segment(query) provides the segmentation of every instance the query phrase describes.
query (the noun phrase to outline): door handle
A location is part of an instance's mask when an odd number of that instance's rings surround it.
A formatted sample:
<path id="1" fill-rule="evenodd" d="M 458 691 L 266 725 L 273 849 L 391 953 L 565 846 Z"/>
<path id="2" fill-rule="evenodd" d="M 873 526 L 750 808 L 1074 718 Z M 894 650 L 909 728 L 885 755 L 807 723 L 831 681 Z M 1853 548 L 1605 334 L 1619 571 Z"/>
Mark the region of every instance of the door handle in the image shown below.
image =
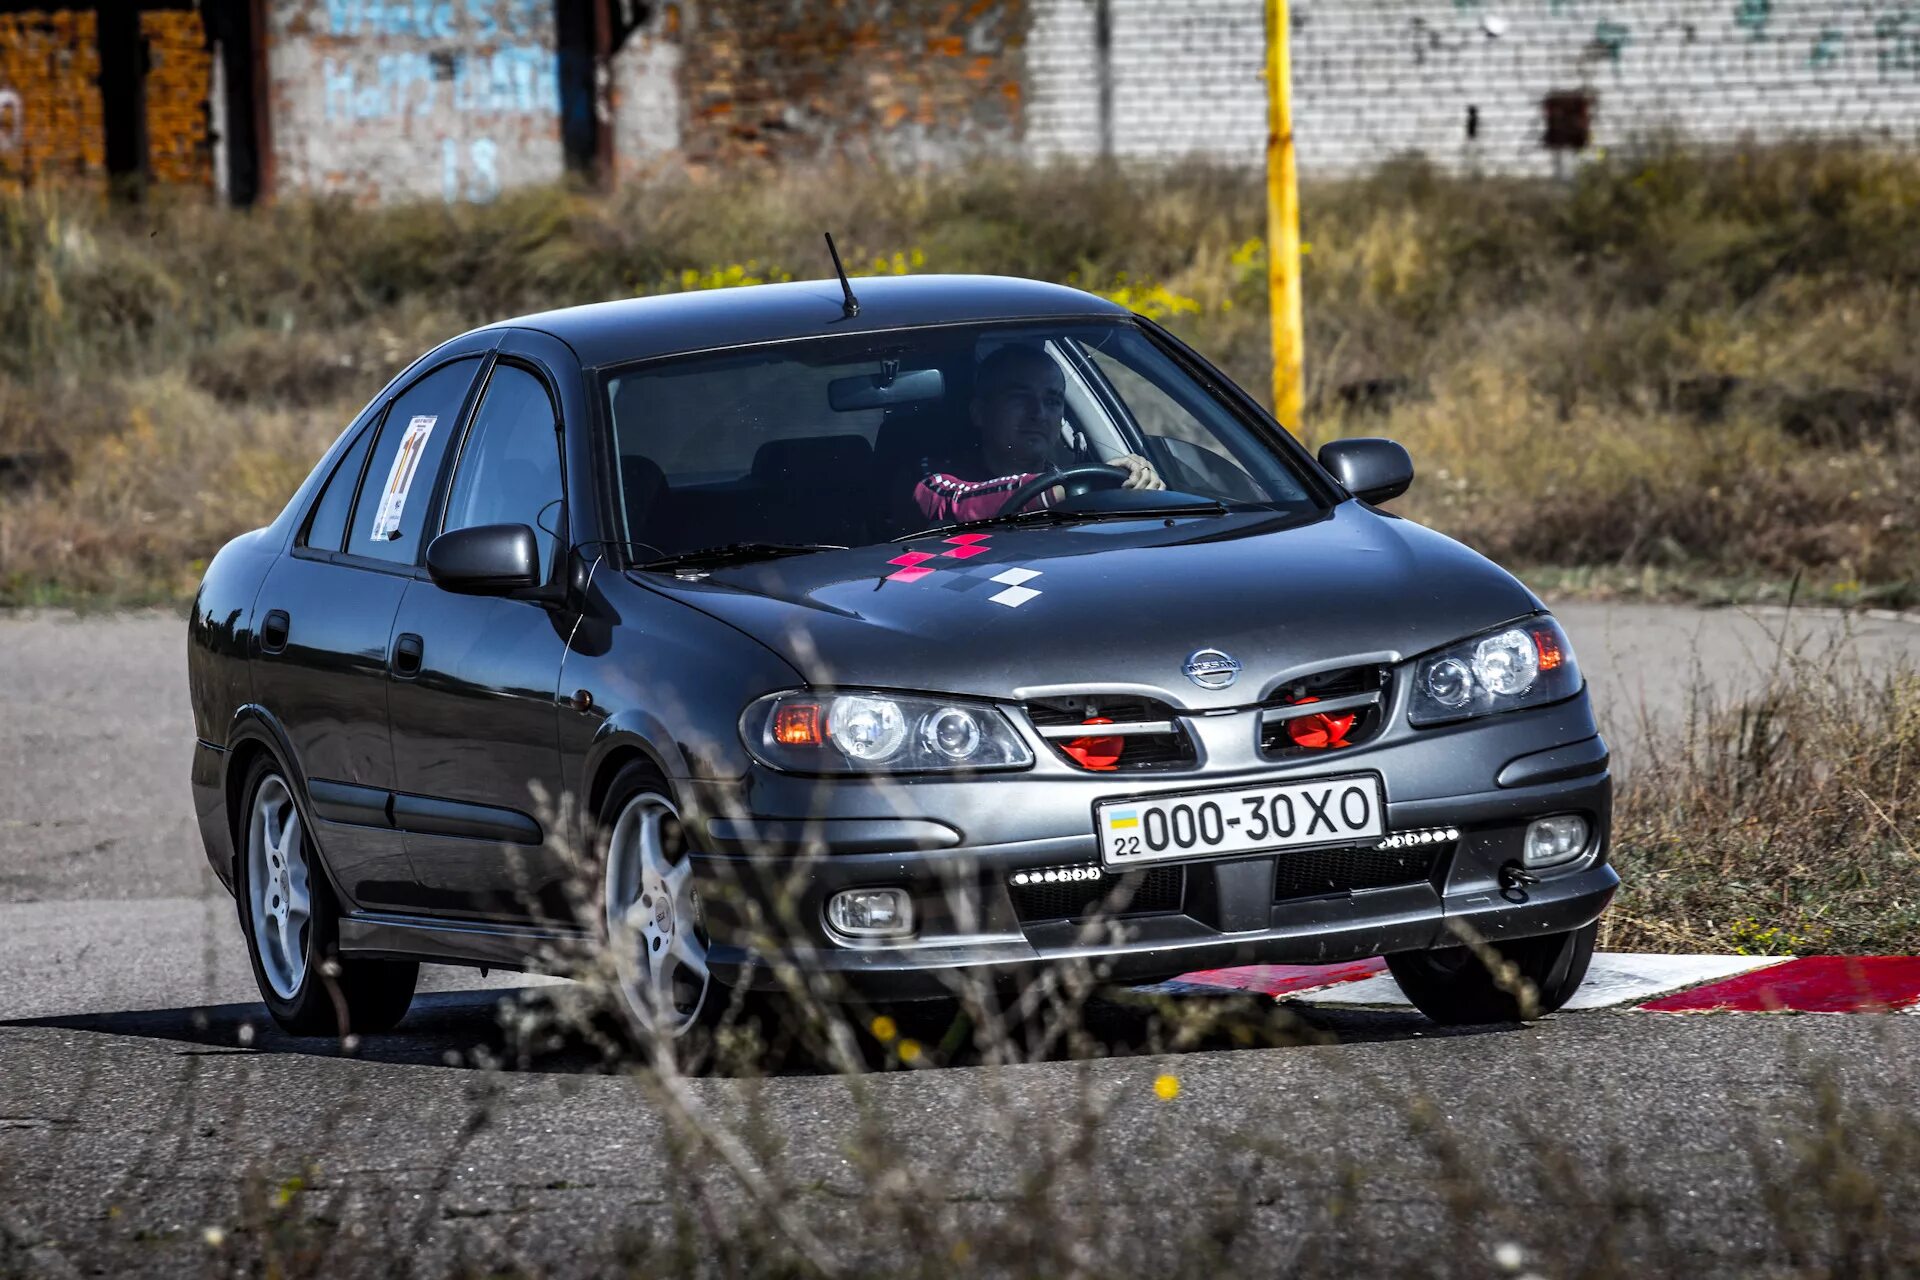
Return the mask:
<path id="1" fill-rule="evenodd" d="M 264 618 L 260 635 L 261 649 L 270 654 L 280 654 L 287 647 L 290 631 L 290 616 L 285 610 L 271 610 Z"/>
<path id="2" fill-rule="evenodd" d="M 412 633 L 401 633 L 396 641 L 392 663 L 392 671 L 401 678 L 412 678 L 421 671 L 423 660 L 423 641 L 419 635 Z"/>

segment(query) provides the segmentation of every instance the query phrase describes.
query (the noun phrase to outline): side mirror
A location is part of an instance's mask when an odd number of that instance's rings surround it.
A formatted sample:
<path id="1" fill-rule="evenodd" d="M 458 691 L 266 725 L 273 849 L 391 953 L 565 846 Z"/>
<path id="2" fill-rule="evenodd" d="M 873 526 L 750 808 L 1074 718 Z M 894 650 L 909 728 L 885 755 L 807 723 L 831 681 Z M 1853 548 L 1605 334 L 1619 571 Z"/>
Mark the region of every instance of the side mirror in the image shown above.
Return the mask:
<path id="1" fill-rule="evenodd" d="M 1330 472 L 1355 496 L 1370 503 L 1383 503 L 1405 493 L 1414 478 L 1414 468 L 1408 451 L 1395 441 L 1383 438 L 1360 437 L 1333 441 L 1322 447 L 1317 456 L 1320 463 Z"/>
<path id="2" fill-rule="evenodd" d="M 432 580 L 443 589 L 457 593 L 483 595 L 502 595 L 539 586 L 543 578 L 536 535 L 526 524 L 501 524 L 472 527 L 443 533 L 430 544 L 427 551 L 427 566 Z"/>

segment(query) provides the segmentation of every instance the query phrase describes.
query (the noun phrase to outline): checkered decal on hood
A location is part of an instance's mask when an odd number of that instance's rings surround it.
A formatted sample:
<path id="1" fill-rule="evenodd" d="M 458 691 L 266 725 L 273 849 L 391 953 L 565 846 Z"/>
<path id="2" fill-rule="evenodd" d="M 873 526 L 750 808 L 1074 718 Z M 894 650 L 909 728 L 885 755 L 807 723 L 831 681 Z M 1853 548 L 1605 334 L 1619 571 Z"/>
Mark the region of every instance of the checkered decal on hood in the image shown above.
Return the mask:
<path id="1" fill-rule="evenodd" d="M 974 565 L 945 565 L 941 561 L 965 561 L 990 552 L 989 534 L 958 534 L 945 540 L 948 549 L 939 552 L 908 550 L 886 562 L 899 567 L 883 581 L 907 584 L 922 582 L 948 590 L 985 593 L 987 601 L 1014 609 L 1037 598 L 1044 592 L 1030 583 L 1043 575 L 1040 570 L 997 563 Z"/>

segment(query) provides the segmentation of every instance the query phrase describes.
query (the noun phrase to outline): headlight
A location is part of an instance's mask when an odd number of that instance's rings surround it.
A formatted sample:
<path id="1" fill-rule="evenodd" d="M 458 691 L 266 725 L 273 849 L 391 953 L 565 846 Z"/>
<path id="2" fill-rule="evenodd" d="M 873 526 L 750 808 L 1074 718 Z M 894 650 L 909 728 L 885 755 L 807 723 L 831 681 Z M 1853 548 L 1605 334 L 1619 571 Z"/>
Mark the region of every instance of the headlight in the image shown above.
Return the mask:
<path id="1" fill-rule="evenodd" d="M 793 692 L 762 697 L 747 708 L 741 719 L 742 737 L 754 757 L 775 768 L 810 773 L 907 772 L 1022 768 L 1032 764 L 1032 754 L 1001 712 L 988 705 L 951 700 L 861 692 L 833 693 Z"/>
<path id="2" fill-rule="evenodd" d="M 1583 683 L 1572 648 L 1561 626 L 1549 616 L 1542 615 L 1435 652 L 1416 660 L 1409 718 L 1414 725 L 1423 726 L 1553 702 L 1577 694 Z"/>

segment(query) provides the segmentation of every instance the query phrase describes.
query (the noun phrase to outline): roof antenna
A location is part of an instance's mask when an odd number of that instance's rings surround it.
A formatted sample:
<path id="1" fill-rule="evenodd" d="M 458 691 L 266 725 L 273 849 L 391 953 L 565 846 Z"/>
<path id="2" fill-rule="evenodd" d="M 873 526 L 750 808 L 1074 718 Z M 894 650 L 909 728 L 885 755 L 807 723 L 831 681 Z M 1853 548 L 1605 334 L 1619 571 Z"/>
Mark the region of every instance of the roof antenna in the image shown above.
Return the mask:
<path id="1" fill-rule="evenodd" d="M 860 308 L 844 269 L 830 232 L 825 232 L 824 236 L 844 295 L 843 308 L 843 317 L 850 318 L 858 315 Z"/>

